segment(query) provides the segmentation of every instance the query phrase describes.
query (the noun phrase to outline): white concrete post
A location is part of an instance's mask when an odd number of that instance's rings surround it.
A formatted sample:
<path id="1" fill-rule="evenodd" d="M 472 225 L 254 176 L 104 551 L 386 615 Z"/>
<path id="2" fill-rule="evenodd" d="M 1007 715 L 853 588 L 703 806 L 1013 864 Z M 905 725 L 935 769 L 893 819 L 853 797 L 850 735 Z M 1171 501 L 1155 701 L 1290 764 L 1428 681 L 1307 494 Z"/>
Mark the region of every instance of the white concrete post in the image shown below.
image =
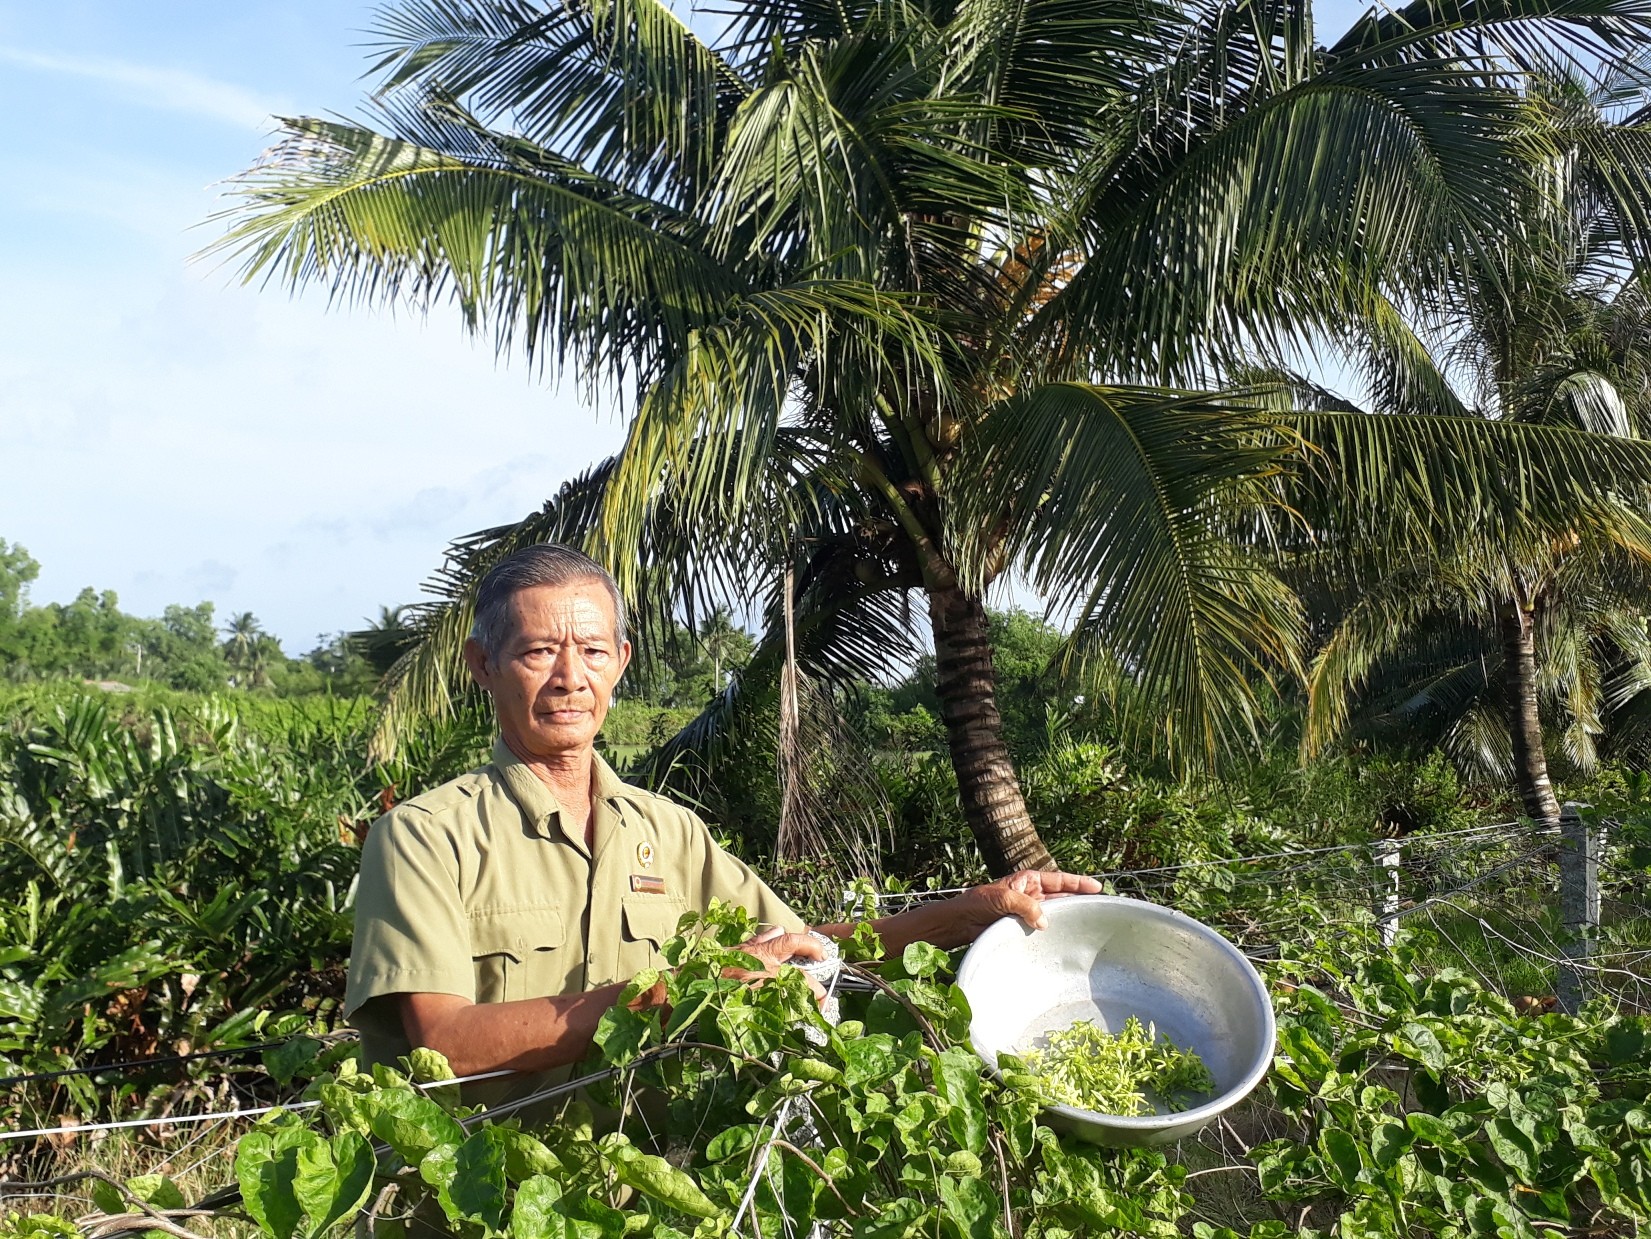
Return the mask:
<path id="1" fill-rule="evenodd" d="M 1400 869 L 1401 843 L 1395 839 L 1377 841 L 1373 846 L 1376 867 L 1375 876 L 1376 891 L 1375 912 L 1381 944 L 1389 949 L 1396 943 L 1400 900 Z"/>
<path id="2" fill-rule="evenodd" d="M 1598 866 L 1601 847 L 1601 829 L 1595 819 L 1585 812 L 1590 806 L 1568 801 L 1561 811 L 1559 859 L 1561 916 L 1564 933 L 1562 948 L 1564 960 L 1558 971 L 1556 995 L 1560 1009 L 1575 1015 L 1588 993 L 1589 960 L 1600 922 L 1600 900 Z"/>

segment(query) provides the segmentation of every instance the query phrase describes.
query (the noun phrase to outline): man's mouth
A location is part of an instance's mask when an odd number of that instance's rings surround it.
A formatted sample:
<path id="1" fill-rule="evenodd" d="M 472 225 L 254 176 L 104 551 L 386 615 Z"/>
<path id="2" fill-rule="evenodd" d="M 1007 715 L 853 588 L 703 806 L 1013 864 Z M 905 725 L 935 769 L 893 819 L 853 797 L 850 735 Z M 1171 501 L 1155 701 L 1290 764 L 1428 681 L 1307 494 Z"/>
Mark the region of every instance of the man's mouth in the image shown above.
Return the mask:
<path id="1" fill-rule="evenodd" d="M 577 722 L 587 715 L 590 711 L 580 708 L 567 707 L 554 709 L 537 711 L 539 718 L 554 723 L 566 723 Z"/>

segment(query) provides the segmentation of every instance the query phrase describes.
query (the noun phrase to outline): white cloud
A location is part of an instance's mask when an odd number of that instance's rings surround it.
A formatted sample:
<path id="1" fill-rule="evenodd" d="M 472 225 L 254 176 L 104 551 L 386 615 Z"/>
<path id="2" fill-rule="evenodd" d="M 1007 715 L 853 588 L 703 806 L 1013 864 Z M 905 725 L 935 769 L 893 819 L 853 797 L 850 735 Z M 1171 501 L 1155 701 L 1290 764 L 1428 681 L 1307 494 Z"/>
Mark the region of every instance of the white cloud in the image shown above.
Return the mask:
<path id="1" fill-rule="evenodd" d="M 269 130 L 272 116 L 292 110 L 278 101 L 257 96 L 244 88 L 179 69 L 160 68 L 101 57 L 76 57 L 0 45 L 0 62 L 54 74 L 77 77 L 118 89 L 129 99 L 153 108 L 184 113 L 238 127 Z"/>

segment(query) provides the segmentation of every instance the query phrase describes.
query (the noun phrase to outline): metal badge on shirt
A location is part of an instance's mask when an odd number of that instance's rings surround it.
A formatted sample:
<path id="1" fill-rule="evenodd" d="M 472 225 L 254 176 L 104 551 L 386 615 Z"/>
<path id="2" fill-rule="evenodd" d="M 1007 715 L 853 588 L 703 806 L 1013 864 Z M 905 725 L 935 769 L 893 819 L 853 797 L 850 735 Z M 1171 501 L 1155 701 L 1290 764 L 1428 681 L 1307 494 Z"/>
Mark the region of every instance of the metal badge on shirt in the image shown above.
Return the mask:
<path id="1" fill-rule="evenodd" d="M 666 894 L 666 884 L 662 877 L 645 874 L 631 874 L 630 879 L 631 891 L 638 893 Z M 652 867 L 655 857 L 655 849 L 651 842 L 644 840 L 637 845 L 636 853 L 637 861 L 642 868 L 646 869 Z"/>

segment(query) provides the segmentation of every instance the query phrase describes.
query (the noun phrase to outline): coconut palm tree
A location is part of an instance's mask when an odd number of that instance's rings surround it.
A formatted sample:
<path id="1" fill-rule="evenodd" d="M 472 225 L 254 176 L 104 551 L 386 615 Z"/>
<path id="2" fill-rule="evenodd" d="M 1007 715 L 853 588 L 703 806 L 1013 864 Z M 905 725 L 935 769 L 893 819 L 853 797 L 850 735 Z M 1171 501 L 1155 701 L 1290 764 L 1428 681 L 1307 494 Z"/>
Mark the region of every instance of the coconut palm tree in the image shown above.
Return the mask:
<path id="1" fill-rule="evenodd" d="M 1469 538 L 1446 542 L 1399 573 L 1359 587 L 1312 668 L 1307 747 L 1315 749 L 1344 729 L 1357 702 L 1369 723 L 1401 723 L 1416 738 L 1438 739 L 1466 764 L 1513 779 L 1529 816 L 1556 823 L 1560 812 L 1549 775 L 1543 720 L 1546 715 L 1574 768 L 1590 769 L 1607 716 L 1651 680 L 1651 641 L 1647 640 L 1648 528 L 1632 511 L 1605 525 L 1579 528 L 1534 541 L 1518 553 Z M 1535 76 L 1528 85 L 1530 183 L 1521 196 L 1520 228 L 1469 258 L 1450 296 L 1408 330 L 1403 323 L 1371 342 L 1361 359 L 1379 411 L 1402 414 L 1424 408 L 1501 422 L 1566 426 L 1613 436 L 1642 436 L 1651 430 L 1651 300 L 1645 282 L 1651 258 L 1613 175 L 1620 162 L 1599 155 L 1635 148 L 1643 167 L 1651 162 L 1644 107 L 1621 117 L 1624 96 L 1643 105 L 1643 79 L 1590 84 L 1574 72 Z"/>
<path id="2" fill-rule="evenodd" d="M 1310 8 L 1293 0 L 736 0 L 719 35 L 702 39 L 658 0 L 548 5 L 522 0 L 404 0 L 380 19 L 382 84 L 372 125 L 296 118 L 266 158 L 241 178 L 225 242 L 250 277 L 324 287 L 342 300 L 458 304 L 470 328 L 627 398 L 633 408 L 626 445 L 520 525 L 459 543 L 442 572 L 452 600 L 423 617 L 424 639 L 394 678 L 386 725 L 444 702 L 456 683 L 470 583 L 504 548 L 550 534 L 580 541 L 660 623 L 734 599 L 765 598 L 772 634 L 784 566 L 795 578 L 800 654 L 815 673 L 872 673 L 912 654 L 923 612 L 965 815 L 992 870 L 1050 863 L 1017 786 L 995 701 L 984 595 L 1011 574 L 1079 616 L 1073 652 L 1127 666 L 1160 706 L 1142 728 L 1189 761 L 1243 742 L 1269 677 L 1294 669 L 1302 614 L 1266 559 L 1228 535 L 1267 527 L 1279 471 L 1306 461 L 1364 497 L 1345 508 L 1373 521 L 1396 486 L 1423 515 L 1382 531 L 1393 547 L 1442 518 L 1483 517 L 1496 537 L 1591 501 L 1596 485 L 1646 469 L 1645 451 L 1606 452 L 1555 428 L 1314 416 L 1293 422 L 1165 384 L 1198 384 L 1237 356 L 1436 294 L 1459 255 L 1488 245 L 1513 216 L 1520 72 L 1550 55 L 1621 56 L 1648 30 L 1646 0 L 1487 0 L 1370 12 L 1328 47 L 1317 44 Z M 1518 501 L 1483 484 L 1506 460 L 1546 484 Z"/>
<path id="3" fill-rule="evenodd" d="M 733 667 L 735 661 L 749 654 L 751 647 L 750 637 L 733 622 L 731 611 L 725 605 L 716 608 L 701 622 L 697 636 L 704 655 L 712 660 L 712 680 L 713 692 L 720 693 L 724 686 L 723 670 Z"/>
<path id="4" fill-rule="evenodd" d="M 377 620 L 368 620 L 365 628 L 350 632 L 347 636 L 348 642 L 378 675 L 383 676 L 400 659 L 415 642 L 416 634 L 408 619 L 410 608 L 406 606 L 390 607 L 381 603 Z"/>
<path id="5" fill-rule="evenodd" d="M 265 636 L 260 622 L 252 612 L 248 611 L 233 616 L 224 629 L 226 639 L 223 647 L 227 660 L 249 684 L 253 674 L 254 664 L 258 661 L 260 645 Z"/>

